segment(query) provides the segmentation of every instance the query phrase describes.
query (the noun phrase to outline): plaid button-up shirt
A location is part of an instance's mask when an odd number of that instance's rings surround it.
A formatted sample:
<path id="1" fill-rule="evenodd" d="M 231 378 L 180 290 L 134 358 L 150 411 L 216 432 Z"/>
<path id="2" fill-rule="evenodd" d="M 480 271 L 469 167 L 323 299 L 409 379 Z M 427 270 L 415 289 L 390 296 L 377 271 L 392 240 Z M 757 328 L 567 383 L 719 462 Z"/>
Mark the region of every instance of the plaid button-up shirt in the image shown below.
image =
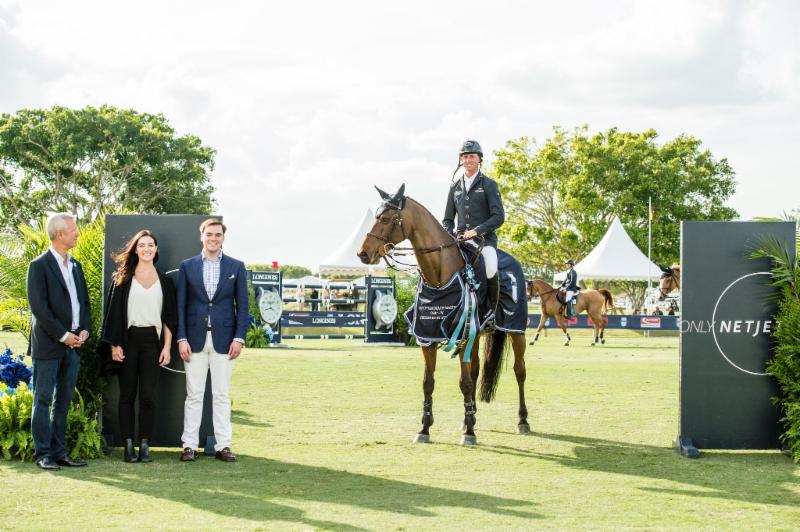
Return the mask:
<path id="1" fill-rule="evenodd" d="M 220 269 L 222 254 L 222 250 L 216 259 L 209 259 L 202 250 L 201 254 L 203 269 L 203 277 L 205 288 L 207 292 L 209 300 L 213 299 L 219 282 L 220 274 Z"/>

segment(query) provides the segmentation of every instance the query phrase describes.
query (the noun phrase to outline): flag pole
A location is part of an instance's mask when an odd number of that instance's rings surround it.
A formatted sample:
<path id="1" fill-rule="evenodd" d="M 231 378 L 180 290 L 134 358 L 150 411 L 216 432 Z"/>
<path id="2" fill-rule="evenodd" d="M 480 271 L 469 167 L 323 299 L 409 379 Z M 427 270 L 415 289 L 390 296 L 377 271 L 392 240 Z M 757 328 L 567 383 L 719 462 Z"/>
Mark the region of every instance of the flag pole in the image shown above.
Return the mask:
<path id="1" fill-rule="evenodd" d="M 648 196 L 648 278 L 647 287 L 649 291 L 651 284 L 651 273 L 650 271 L 652 262 L 651 257 L 652 228 L 653 211 L 652 208 L 652 198 Z"/>

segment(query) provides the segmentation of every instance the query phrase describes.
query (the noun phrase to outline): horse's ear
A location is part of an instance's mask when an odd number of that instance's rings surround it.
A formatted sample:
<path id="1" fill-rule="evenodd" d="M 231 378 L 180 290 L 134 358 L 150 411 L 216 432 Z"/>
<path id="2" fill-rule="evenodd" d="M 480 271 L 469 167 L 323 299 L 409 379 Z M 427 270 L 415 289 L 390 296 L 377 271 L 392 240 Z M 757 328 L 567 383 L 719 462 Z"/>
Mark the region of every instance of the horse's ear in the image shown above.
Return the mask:
<path id="1" fill-rule="evenodd" d="M 391 196 L 387 193 L 380 189 L 379 187 L 375 186 L 376 189 L 380 195 L 383 200 L 387 200 L 391 198 Z"/>
<path id="2" fill-rule="evenodd" d="M 392 203 L 402 209 L 404 204 L 404 196 L 405 184 L 402 184 L 394 196 L 391 200 L 391 204 Z"/>
<path id="3" fill-rule="evenodd" d="M 671 273 L 671 269 L 665 266 L 660 266 L 660 268 L 664 274 L 665 273 L 669 274 Z"/>

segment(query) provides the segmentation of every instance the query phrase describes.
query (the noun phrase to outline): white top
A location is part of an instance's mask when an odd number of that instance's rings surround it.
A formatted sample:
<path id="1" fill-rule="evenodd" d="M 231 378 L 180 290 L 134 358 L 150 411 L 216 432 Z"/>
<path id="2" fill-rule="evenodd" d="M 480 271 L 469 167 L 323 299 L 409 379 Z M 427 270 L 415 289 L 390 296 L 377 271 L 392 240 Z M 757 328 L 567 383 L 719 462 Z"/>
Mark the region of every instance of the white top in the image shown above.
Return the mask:
<path id="1" fill-rule="evenodd" d="M 465 192 L 469 190 L 478 174 L 478 170 L 471 176 L 467 176 L 465 171 L 464 175 L 463 173 L 464 186 L 464 190 Z"/>
<path id="2" fill-rule="evenodd" d="M 73 275 L 74 264 L 70 255 L 67 254 L 66 266 L 64 263 L 64 259 L 54 248 L 50 247 L 50 251 L 56 259 L 69 293 L 72 311 L 72 317 L 71 330 L 76 330 L 80 324 L 80 305 Z M 65 341 L 70 331 L 68 331 L 60 341 Z"/>
<path id="3" fill-rule="evenodd" d="M 128 327 L 147 327 L 152 326 L 156 327 L 157 332 L 160 338 L 162 326 L 161 315 L 163 301 L 163 294 L 160 283 L 158 279 L 150 288 L 146 289 L 133 277 L 129 294 L 127 311 L 128 321 Z"/>

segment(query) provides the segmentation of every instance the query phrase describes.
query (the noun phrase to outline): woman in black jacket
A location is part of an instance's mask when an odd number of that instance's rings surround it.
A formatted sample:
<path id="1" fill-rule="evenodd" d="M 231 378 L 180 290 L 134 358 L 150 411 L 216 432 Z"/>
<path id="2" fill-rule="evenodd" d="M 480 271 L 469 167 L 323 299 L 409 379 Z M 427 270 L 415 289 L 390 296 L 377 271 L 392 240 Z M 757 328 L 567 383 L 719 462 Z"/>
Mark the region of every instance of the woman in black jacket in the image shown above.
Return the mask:
<path id="1" fill-rule="evenodd" d="M 111 365 L 118 366 L 120 390 L 118 412 L 121 435 L 125 443 L 124 461 L 150 462 L 149 441 L 154 424 L 156 405 L 156 389 L 160 367 L 169 364 L 174 332 L 177 326 L 177 309 L 174 286 L 171 280 L 154 267 L 159 257 L 156 236 L 148 230 L 141 230 L 113 257 L 117 265 L 108 299 L 101 340 L 111 347 Z M 139 431 L 140 443 L 138 458 L 134 448 L 134 405 L 138 389 L 139 399 Z"/>

